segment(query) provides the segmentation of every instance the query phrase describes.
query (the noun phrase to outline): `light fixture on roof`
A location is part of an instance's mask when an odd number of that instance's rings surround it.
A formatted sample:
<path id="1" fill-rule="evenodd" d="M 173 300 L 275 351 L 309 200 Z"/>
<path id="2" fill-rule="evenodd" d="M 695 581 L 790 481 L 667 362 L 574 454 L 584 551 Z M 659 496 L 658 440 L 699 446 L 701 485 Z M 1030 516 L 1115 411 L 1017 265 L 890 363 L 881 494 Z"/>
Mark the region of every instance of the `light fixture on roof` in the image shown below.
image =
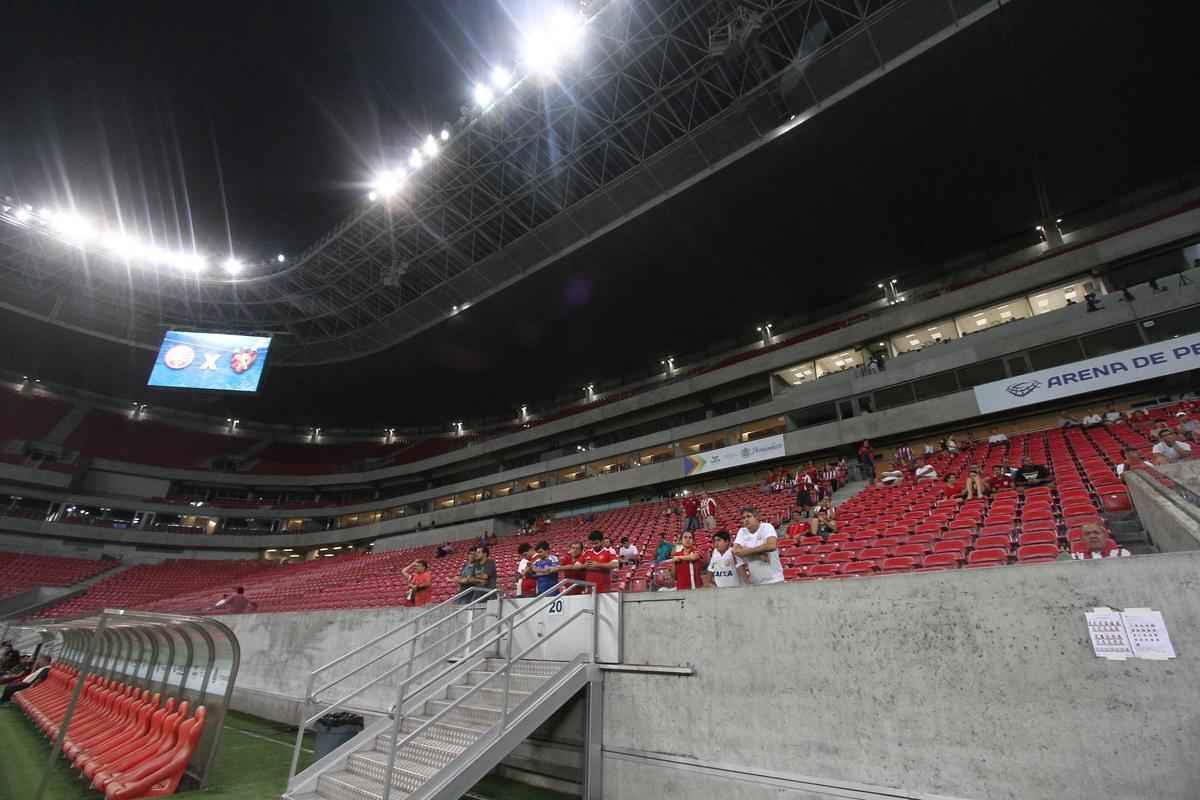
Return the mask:
<path id="1" fill-rule="evenodd" d="M 547 24 L 533 28 L 526 34 L 523 44 L 523 59 L 527 67 L 533 72 L 542 76 L 552 75 L 565 57 L 577 53 L 583 37 L 585 19 L 578 13 L 574 13 L 558 7 L 551 15 Z"/>
<path id="2" fill-rule="evenodd" d="M 374 194 L 386 200 L 395 195 L 401 188 L 406 174 L 401 170 L 389 170 L 381 172 L 377 175 L 372 185 Z"/>
<path id="3" fill-rule="evenodd" d="M 437 139 L 431 134 L 427 136 L 422 148 L 424 155 L 431 159 L 432 159 L 438 155 L 440 149 Z"/>
<path id="4" fill-rule="evenodd" d="M 474 101 L 478 107 L 485 109 L 491 106 L 495 99 L 495 93 L 491 87 L 482 83 L 474 85 L 473 97 Z"/>
<path id="5" fill-rule="evenodd" d="M 243 263 L 232 255 L 221 264 L 226 273 L 233 275 L 240 273 L 244 267 Z"/>
<path id="6" fill-rule="evenodd" d="M 444 142 L 448 141 L 450 137 L 450 132 L 448 128 L 443 128 L 439 134 L 439 138 Z"/>
<path id="7" fill-rule="evenodd" d="M 423 157 L 419 149 L 414 148 L 408 162 L 412 169 L 418 169 L 423 165 L 424 161 Z"/>
<path id="8" fill-rule="evenodd" d="M 276 261 L 281 264 L 286 262 L 286 257 L 283 253 L 276 254 Z"/>

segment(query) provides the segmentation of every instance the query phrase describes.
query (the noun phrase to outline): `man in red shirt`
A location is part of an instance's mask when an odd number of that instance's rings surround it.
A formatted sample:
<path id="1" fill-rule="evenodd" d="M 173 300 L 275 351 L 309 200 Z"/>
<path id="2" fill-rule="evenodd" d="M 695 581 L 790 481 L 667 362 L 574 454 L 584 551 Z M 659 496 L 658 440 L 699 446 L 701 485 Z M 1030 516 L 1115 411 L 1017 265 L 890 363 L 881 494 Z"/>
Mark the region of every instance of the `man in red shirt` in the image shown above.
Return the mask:
<path id="1" fill-rule="evenodd" d="M 992 491 L 1013 488 L 1014 484 L 1012 477 L 1002 465 L 995 465 L 993 469 L 993 475 L 988 481 L 988 488 Z"/>
<path id="2" fill-rule="evenodd" d="M 590 549 L 582 555 L 585 568 L 582 580 L 595 583 L 597 592 L 608 592 L 611 588 L 611 576 L 613 571 L 619 567 L 619 562 L 616 554 L 609 548 L 604 547 L 604 534 L 600 531 L 594 531 L 589 534 Z"/>
<path id="3" fill-rule="evenodd" d="M 569 548 L 568 555 L 560 561 L 558 571 L 560 579 L 585 580 L 584 573 L 583 545 L 579 542 L 573 542 Z M 585 593 L 583 587 L 577 586 L 567 586 L 561 594 L 570 595 Z"/>
<path id="4" fill-rule="evenodd" d="M 674 566 L 676 590 L 685 590 L 701 588 L 703 568 L 702 558 L 695 545 L 693 534 L 689 532 L 684 532 L 674 550 L 672 558 Z"/>
<path id="5" fill-rule="evenodd" d="M 685 497 L 682 503 L 686 520 L 685 527 L 685 531 L 693 531 L 699 528 L 699 521 L 698 517 L 699 509 L 699 500 L 695 497 L 690 495 Z"/>

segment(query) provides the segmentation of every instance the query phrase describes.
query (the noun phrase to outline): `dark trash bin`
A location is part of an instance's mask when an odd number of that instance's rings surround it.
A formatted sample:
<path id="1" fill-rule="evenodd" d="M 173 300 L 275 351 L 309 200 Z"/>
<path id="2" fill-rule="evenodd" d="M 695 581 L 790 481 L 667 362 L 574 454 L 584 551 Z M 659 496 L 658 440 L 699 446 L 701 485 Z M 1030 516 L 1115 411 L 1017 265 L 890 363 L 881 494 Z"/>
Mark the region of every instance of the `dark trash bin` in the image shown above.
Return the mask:
<path id="1" fill-rule="evenodd" d="M 314 744 L 314 761 L 322 758 L 352 739 L 364 729 L 364 723 L 362 717 L 356 714 L 342 712 L 323 716 L 315 724 L 316 733 Z"/>

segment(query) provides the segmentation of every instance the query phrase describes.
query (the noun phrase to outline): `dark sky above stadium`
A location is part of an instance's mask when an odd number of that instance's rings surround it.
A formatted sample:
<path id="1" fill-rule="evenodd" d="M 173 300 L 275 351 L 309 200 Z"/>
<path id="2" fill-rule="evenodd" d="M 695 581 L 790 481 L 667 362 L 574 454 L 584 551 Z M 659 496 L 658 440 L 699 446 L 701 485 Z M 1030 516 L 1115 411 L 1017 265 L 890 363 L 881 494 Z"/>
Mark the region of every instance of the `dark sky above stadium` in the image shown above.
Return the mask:
<path id="1" fill-rule="evenodd" d="M 642 369 L 667 354 L 685 358 L 717 341 L 747 341 L 756 322 L 822 308 L 889 274 L 909 275 L 970 251 L 1027 241 L 1040 213 L 1039 182 L 1053 214 L 1069 217 L 1150 183 L 1192 176 L 1200 165 L 1190 110 L 1198 69 L 1192 37 L 1196 22 L 1173 4 L 1019 0 L 783 138 L 563 261 L 398 348 L 361 361 L 313 370 L 275 370 L 263 395 L 235 402 L 225 397 L 160 399 L 217 414 L 311 423 L 409 425 L 511 411 L 592 380 Z M 137 214 L 194 235 L 214 251 L 230 236 L 241 254 L 297 252 L 334 225 L 360 197 L 372 169 L 457 113 L 484 64 L 517 51 L 517 21 L 549 3 L 478 0 L 325 3 L 244 1 L 239 3 L 48 3 L 6 11 L 0 45 L 8 56 L 0 89 L 0 193 L 19 192 L 33 202 L 75 200 L 82 207 Z M 0 326 L 27 345 L 0 357 L 0 364 L 97 391 L 160 402 L 141 390 L 152 356 L 4 315 Z"/>

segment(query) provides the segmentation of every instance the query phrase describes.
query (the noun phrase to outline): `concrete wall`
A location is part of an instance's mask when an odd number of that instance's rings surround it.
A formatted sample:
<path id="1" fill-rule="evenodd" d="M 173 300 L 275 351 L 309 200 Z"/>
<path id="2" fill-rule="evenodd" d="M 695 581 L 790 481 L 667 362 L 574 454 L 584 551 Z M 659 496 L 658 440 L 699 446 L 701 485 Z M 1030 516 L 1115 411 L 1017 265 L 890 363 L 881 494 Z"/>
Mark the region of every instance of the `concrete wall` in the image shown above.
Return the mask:
<path id="1" fill-rule="evenodd" d="M 672 597 L 648 596 L 625 605 L 626 657 L 629 663 L 693 666 L 694 678 L 614 673 L 605 678 L 605 797 L 614 800 L 713 796 L 771 800 L 849 796 L 840 787 L 890 787 L 907 797 L 933 794 L 978 800 L 1193 800 L 1200 795 L 1200 687 L 1194 660 L 1200 644 L 1200 553 L 1179 553 L 1108 562 L 1061 562 L 1045 565 L 689 593 Z M 1083 610 L 1101 605 L 1162 609 L 1181 658 L 1170 662 L 1107 662 L 1091 654 Z"/>
<path id="2" fill-rule="evenodd" d="M 1174 552 L 1200 549 L 1200 509 L 1188 503 L 1171 490 L 1161 486 L 1155 479 L 1145 473 L 1129 473 L 1126 481 L 1133 504 L 1152 541 L 1163 552 Z M 1159 467 L 1165 472 L 1189 464 Z"/>

